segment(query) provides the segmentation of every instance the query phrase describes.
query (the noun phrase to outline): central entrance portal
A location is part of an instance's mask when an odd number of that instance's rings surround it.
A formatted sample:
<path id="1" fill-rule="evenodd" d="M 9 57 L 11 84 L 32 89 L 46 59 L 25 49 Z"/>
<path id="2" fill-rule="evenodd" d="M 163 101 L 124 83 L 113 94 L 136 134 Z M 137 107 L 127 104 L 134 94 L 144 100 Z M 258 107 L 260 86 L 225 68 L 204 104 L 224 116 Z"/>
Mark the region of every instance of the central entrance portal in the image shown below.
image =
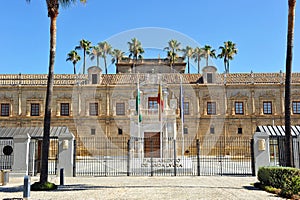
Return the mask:
<path id="1" fill-rule="evenodd" d="M 160 132 L 145 132 L 144 135 L 144 155 L 145 159 L 147 157 L 160 158 Z"/>

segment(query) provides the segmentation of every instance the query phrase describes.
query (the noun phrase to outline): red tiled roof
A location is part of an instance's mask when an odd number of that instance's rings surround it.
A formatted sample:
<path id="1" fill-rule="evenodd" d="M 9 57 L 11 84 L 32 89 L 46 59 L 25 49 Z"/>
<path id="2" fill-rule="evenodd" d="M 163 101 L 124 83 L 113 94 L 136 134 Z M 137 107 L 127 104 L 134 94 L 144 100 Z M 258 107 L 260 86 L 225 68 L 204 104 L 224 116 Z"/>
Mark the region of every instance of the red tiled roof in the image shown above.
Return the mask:
<path id="1" fill-rule="evenodd" d="M 216 84 L 228 84 L 226 85 L 235 84 L 284 84 L 285 78 L 285 73 L 231 73 L 229 74 L 216 74 Z M 34 85 L 38 86 L 47 84 L 47 74 L 0 74 L 0 85 Z M 100 84 L 103 85 L 130 84 L 137 83 L 138 78 L 141 83 L 149 78 L 152 74 L 102 74 Z M 157 74 L 163 82 L 169 84 L 180 84 L 180 77 L 182 77 L 182 82 L 186 84 L 192 84 L 196 83 L 203 84 L 203 79 L 202 74 L 188 74 L 169 73 Z M 75 85 L 79 83 L 83 85 L 88 83 L 88 74 L 81 75 L 67 74 L 55 74 L 54 77 L 54 85 Z M 292 73 L 292 83 L 300 84 L 300 73 Z"/>

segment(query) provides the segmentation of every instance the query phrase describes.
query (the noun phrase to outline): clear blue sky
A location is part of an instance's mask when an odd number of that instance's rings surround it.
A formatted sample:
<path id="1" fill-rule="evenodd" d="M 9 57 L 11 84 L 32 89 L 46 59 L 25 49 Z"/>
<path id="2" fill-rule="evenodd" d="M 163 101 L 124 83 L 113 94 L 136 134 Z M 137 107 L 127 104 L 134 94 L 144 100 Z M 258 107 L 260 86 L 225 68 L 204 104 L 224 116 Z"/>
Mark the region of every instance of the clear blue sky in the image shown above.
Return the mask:
<path id="1" fill-rule="evenodd" d="M 156 56 L 157 52 L 150 54 L 152 48 L 162 49 L 169 41 L 159 41 L 165 38 L 176 39 L 183 44 L 189 44 L 179 37 L 185 36 L 188 41 L 194 40 L 191 45 L 198 44 L 202 46 L 208 44 L 217 50 L 225 41 L 230 40 L 237 44 L 238 53 L 230 64 L 230 72 L 274 72 L 285 71 L 286 43 L 288 4 L 286 0 L 254 0 L 250 1 L 238 0 L 188 0 L 184 1 L 178 0 L 160 0 L 142 1 L 138 0 L 116 1 L 88 0 L 87 4 L 83 5 L 78 3 L 66 9 L 60 9 L 57 25 L 57 53 L 55 63 L 55 73 L 73 73 L 72 63 L 66 61 L 66 54 L 76 46 L 82 38 L 92 41 L 93 45 L 105 40 L 112 41 L 114 48 L 120 48 L 126 51 L 127 43 L 130 39 L 136 36 L 150 52 L 143 57 Z M 25 0 L 17 1 L 7 1 L 2 6 L 0 14 L 0 39 L 1 43 L 0 54 L 1 58 L 0 67 L 0 74 L 21 73 L 25 74 L 32 73 L 48 73 L 49 43 L 49 20 L 45 0 L 33 0 L 28 5 Z M 296 6 L 296 14 L 293 68 L 294 72 L 300 72 L 300 22 L 297 18 L 300 14 L 300 4 Z M 213 60 L 220 73 L 224 71 L 222 60 Z M 144 39 L 137 30 L 143 30 L 149 40 Z M 168 37 L 159 36 L 160 29 L 162 34 L 171 33 Z M 82 65 L 82 61 L 77 66 L 78 70 Z M 110 73 L 114 67 L 109 65 Z M 155 29 L 156 33 L 152 34 L 151 29 Z M 153 45 L 148 43 L 153 41 Z"/>

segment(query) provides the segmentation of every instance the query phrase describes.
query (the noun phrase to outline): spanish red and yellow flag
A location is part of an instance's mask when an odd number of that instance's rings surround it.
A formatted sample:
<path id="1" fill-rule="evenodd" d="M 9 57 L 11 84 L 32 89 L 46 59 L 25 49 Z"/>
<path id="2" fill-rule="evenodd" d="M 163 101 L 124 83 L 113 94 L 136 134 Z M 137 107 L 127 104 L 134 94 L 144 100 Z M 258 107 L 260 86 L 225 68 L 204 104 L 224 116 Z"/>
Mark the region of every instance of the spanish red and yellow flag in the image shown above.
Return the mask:
<path id="1" fill-rule="evenodd" d="M 162 88 L 161 84 L 159 84 L 158 93 L 157 102 L 159 105 L 159 121 L 161 118 L 161 114 L 164 110 L 164 102 L 163 97 Z"/>

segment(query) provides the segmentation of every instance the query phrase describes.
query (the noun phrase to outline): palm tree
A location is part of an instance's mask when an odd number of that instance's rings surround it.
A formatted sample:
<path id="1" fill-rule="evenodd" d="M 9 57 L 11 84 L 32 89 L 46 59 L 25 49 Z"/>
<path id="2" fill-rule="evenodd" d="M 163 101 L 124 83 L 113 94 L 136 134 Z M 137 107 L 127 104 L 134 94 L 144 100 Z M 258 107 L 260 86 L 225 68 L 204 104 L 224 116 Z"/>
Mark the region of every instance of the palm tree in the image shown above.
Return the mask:
<path id="1" fill-rule="evenodd" d="M 93 46 L 92 49 L 91 53 L 88 55 L 90 55 L 90 59 L 93 60 L 96 58 L 97 63 L 97 67 L 100 67 L 100 57 L 102 56 L 102 52 L 99 46 Z"/>
<path id="2" fill-rule="evenodd" d="M 110 55 L 112 50 L 112 48 L 110 44 L 105 41 L 103 42 L 98 43 L 99 49 L 100 47 L 101 55 L 102 59 L 103 58 L 105 67 L 105 71 L 106 75 L 108 73 L 107 68 L 107 60 L 106 62 L 107 55 Z"/>
<path id="3" fill-rule="evenodd" d="M 124 57 L 125 53 L 122 51 L 118 49 L 114 49 L 111 54 L 113 56 L 111 61 L 113 65 L 114 63 L 118 64 L 119 60 L 120 60 Z M 116 73 L 118 73 L 118 69 L 116 67 Z"/>
<path id="4" fill-rule="evenodd" d="M 170 60 L 170 69 L 172 72 L 173 64 L 174 64 L 176 59 L 178 56 L 176 52 L 180 51 L 180 47 L 181 43 L 176 40 L 173 39 L 168 42 L 168 47 L 165 47 L 164 50 L 168 50 L 168 56 Z"/>
<path id="5" fill-rule="evenodd" d="M 196 47 L 194 50 L 194 52 L 192 56 L 192 58 L 193 58 L 196 63 L 197 61 L 198 71 L 198 75 L 200 72 L 200 66 L 201 58 L 204 57 L 203 49 L 199 47 Z"/>
<path id="6" fill-rule="evenodd" d="M 206 60 L 206 66 L 208 66 L 208 62 L 210 56 L 212 58 L 216 58 L 216 56 L 215 49 L 212 49 L 212 47 L 208 45 L 206 45 L 202 48 L 204 56 Z"/>
<path id="7" fill-rule="evenodd" d="M 91 42 L 87 40 L 83 39 L 79 41 L 81 42 L 80 43 L 78 47 L 77 45 L 75 48 L 75 50 L 83 50 L 84 59 L 83 62 L 83 74 L 85 74 L 86 57 L 86 55 L 88 55 L 90 54 L 90 50 L 92 46 Z"/>
<path id="8" fill-rule="evenodd" d="M 129 53 L 130 51 L 129 58 L 132 56 L 134 61 L 133 64 L 132 68 L 135 68 L 136 71 L 136 64 L 138 59 L 142 59 L 142 55 L 140 55 L 144 53 L 144 49 L 142 47 L 141 43 L 138 39 L 134 38 L 133 39 L 132 37 L 131 42 L 128 42 L 129 48 Z"/>
<path id="9" fill-rule="evenodd" d="M 49 64 L 49 68 L 47 84 L 46 101 L 45 107 L 44 124 L 43 140 L 42 151 L 42 164 L 40 176 L 40 184 L 44 185 L 48 180 L 48 162 L 49 150 L 50 136 L 51 114 L 51 109 L 53 89 L 54 79 L 53 75 L 54 73 L 54 66 L 56 50 L 56 29 L 57 19 L 59 12 L 59 5 L 64 7 L 68 7 L 72 3 L 77 1 L 75 0 L 46 0 L 48 17 L 50 18 L 50 47 Z M 86 3 L 86 0 L 79 0 L 83 3 Z M 30 2 L 30 0 L 25 1 Z"/>
<path id="10" fill-rule="evenodd" d="M 221 49 L 221 53 L 218 56 L 218 58 L 223 58 L 224 60 L 225 73 L 229 73 L 229 60 L 233 60 L 234 55 L 238 53 L 237 52 L 236 44 L 231 41 L 226 41 L 228 42 L 224 42 L 224 46 L 220 46 L 219 49 Z"/>
<path id="11" fill-rule="evenodd" d="M 76 74 L 76 66 L 77 62 L 82 58 L 78 55 L 77 51 L 73 50 L 71 51 L 67 54 L 67 58 L 66 61 L 71 61 L 73 64 L 74 70 L 74 74 Z"/>
<path id="12" fill-rule="evenodd" d="M 286 166 L 290 167 L 294 166 L 292 149 L 291 124 L 291 99 L 290 95 L 291 91 L 291 74 L 292 68 L 293 48 L 294 34 L 295 12 L 296 0 L 288 0 L 288 23 L 287 42 L 286 63 L 286 67 L 285 88 L 285 136 L 286 154 L 285 152 L 286 160 Z"/>
<path id="13" fill-rule="evenodd" d="M 186 48 L 181 50 L 184 52 L 183 57 L 186 58 L 187 58 L 188 66 L 188 75 L 190 72 L 190 58 L 191 58 L 193 54 L 193 50 L 194 51 L 192 47 L 188 46 L 186 46 Z"/>

